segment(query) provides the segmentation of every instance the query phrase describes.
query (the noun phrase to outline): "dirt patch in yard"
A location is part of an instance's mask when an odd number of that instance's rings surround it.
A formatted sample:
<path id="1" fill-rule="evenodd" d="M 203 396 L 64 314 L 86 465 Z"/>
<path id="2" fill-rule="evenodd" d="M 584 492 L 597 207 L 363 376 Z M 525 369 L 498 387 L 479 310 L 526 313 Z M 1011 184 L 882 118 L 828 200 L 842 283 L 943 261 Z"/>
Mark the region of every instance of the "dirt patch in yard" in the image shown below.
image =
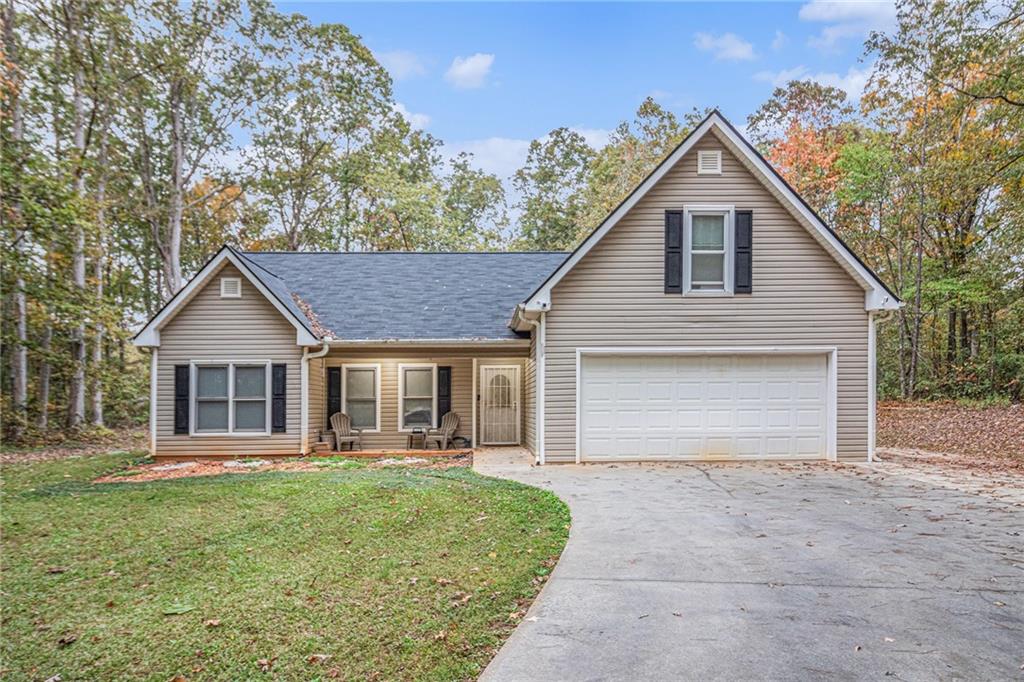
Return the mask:
<path id="1" fill-rule="evenodd" d="M 271 471 L 312 472 L 322 472 L 334 469 L 405 467 L 420 469 L 441 469 L 472 466 L 472 455 L 427 459 L 416 458 L 368 460 L 363 459 L 333 458 L 249 459 L 242 460 L 162 462 L 150 463 L 127 467 L 112 474 L 96 478 L 94 483 L 134 483 L 229 474 L 238 475 Z"/>
<path id="2" fill-rule="evenodd" d="M 143 429 L 129 429 L 107 430 L 87 432 L 76 438 L 69 438 L 48 443 L 35 447 L 5 447 L 0 452 L 0 463 L 5 465 L 9 464 L 28 463 L 108 453 L 114 451 L 133 452 L 148 449 L 148 433 Z"/>
<path id="3" fill-rule="evenodd" d="M 878 423 L 877 438 L 878 446 L 903 450 L 916 450 L 934 453 L 949 453 L 949 464 L 975 466 L 997 460 L 1011 460 L 999 466 L 1024 465 L 1024 405 L 1012 405 L 978 407 L 949 402 L 903 402 L 888 401 L 879 403 L 877 411 Z"/>

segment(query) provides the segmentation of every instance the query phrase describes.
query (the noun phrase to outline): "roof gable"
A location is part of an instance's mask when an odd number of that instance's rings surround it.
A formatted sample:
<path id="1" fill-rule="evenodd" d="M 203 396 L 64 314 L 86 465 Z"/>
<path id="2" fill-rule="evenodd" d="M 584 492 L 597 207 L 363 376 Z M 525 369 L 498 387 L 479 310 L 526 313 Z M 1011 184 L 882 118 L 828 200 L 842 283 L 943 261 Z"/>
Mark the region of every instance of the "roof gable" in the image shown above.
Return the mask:
<path id="1" fill-rule="evenodd" d="M 522 304 L 526 310 L 544 311 L 552 305 L 552 290 L 613 227 L 626 216 L 647 193 L 708 133 L 714 133 L 759 180 L 763 182 L 804 228 L 809 230 L 818 242 L 865 290 L 865 309 L 870 310 L 896 309 L 901 305 L 898 298 L 852 251 L 796 193 L 746 139 L 716 110 L 710 114 L 648 175 L 529 297 Z"/>
<path id="2" fill-rule="evenodd" d="M 132 339 L 136 346 L 160 347 L 160 330 L 170 322 L 202 289 L 210 283 L 218 272 L 229 262 L 296 328 L 296 345 L 317 345 L 319 340 L 310 322 L 279 278 L 257 266 L 228 246 L 224 246 L 216 255 L 212 257 L 188 283 L 161 308 L 158 312 Z"/>

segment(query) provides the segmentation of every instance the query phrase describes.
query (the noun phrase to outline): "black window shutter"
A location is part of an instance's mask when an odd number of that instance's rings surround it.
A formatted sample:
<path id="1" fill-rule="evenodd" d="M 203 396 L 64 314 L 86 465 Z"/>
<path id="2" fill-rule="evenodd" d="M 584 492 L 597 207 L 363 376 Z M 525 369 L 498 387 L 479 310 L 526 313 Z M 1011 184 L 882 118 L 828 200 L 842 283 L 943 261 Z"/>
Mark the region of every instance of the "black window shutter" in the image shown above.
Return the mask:
<path id="1" fill-rule="evenodd" d="M 330 417 L 341 411 L 341 376 L 342 372 L 340 367 L 329 367 L 327 370 L 327 380 L 328 384 L 327 391 L 327 418 L 329 423 Z"/>
<path id="2" fill-rule="evenodd" d="M 189 434 L 189 405 L 190 383 L 190 365 L 175 365 L 174 370 L 174 434 Z"/>
<path id="3" fill-rule="evenodd" d="M 682 293 L 682 271 L 683 211 L 679 210 L 665 211 L 665 225 L 664 248 L 665 253 L 664 276 L 664 293 Z"/>
<path id="4" fill-rule="evenodd" d="M 287 364 L 272 364 L 272 432 L 281 433 L 286 432 L 287 372 Z"/>
<path id="5" fill-rule="evenodd" d="M 452 369 L 449 365 L 442 367 L 438 367 L 438 419 L 451 410 L 452 399 L 451 386 Z"/>
<path id="6" fill-rule="evenodd" d="M 752 294 L 752 211 L 737 211 L 735 215 L 735 249 L 734 272 L 734 294 Z"/>

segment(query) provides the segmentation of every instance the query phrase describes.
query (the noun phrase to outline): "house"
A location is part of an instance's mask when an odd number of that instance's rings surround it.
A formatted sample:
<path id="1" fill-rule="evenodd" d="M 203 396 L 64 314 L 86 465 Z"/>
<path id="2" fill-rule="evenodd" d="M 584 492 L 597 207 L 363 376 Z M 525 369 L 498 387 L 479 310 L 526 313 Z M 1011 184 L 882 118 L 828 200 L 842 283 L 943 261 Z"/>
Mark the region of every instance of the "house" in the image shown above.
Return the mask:
<path id="1" fill-rule="evenodd" d="M 225 247 L 137 334 L 135 344 L 152 349 L 151 439 L 156 457 L 297 455 L 308 452 L 337 410 L 350 414 L 366 448 L 405 448 L 411 431 L 432 425 L 450 408 L 462 416 L 457 434 L 473 445 L 523 444 L 542 462 L 733 458 L 868 459 L 873 454 L 875 413 L 875 323 L 902 303 L 816 215 L 722 115 L 709 115 L 572 253 L 244 253 Z"/>

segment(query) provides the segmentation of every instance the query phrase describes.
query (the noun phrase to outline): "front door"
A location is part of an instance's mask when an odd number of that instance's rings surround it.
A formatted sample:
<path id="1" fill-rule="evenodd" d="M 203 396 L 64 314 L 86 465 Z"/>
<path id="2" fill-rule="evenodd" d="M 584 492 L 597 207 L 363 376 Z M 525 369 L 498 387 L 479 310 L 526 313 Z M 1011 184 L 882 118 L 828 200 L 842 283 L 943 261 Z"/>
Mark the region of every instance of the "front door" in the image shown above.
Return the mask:
<path id="1" fill-rule="evenodd" d="M 482 366 L 480 379 L 481 391 L 481 442 L 486 445 L 519 445 L 519 366 Z"/>

